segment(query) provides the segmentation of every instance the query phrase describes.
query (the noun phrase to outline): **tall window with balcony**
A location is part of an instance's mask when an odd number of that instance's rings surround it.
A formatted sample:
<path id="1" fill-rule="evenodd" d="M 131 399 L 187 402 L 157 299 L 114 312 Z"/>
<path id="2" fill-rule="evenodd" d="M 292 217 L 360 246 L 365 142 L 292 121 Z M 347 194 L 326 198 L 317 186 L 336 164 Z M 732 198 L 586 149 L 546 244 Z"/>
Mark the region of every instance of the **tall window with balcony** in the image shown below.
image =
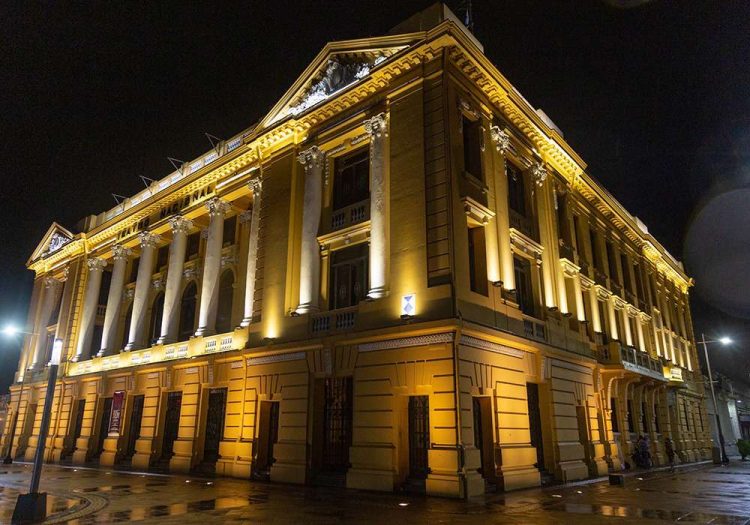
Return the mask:
<path id="1" fill-rule="evenodd" d="M 509 214 L 510 226 L 531 238 L 535 238 L 535 232 L 531 218 L 528 190 L 524 174 L 521 169 L 511 162 L 506 162 L 506 171 L 508 183 Z"/>
<path id="2" fill-rule="evenodd" d="M 535 307 L 532 282 L 531 273 L 531 266 L 529 261 L 523 257 L 514 256 L 514 269 L 516 284 L 516 295 L 519 306 L 522 312 L 527 315 L 531 316 L 535 316 Z"/>
<path id="3" fill-rule="evenodd" d="M 464 171 L 478 180 L 484 182 L 482 165 L 481 144 L 483 130 L 480 119 L 474 120 L 470 119 L 462 115 L 462 130 L 463 142 L 464 164 Z"/>
<path id="4" fill-rule="evenodd" d="M 165 297 L 163 292 L 159 292 L 154 299 L 152 303 L 150 320 L 149 325 L 149 344 L 153 345 L 160 336 L 161 334 L 162 319 L 164 306 Z"/>
<path id="5" fill-rule="evenodd" d="M 474 292 L 488 297 L 488 281 L 487 276 L 486 253 L 485 230 L 483 226 L 470 224 L 468 230 L 468 244 L 469 266 L 470 289 Z"/>
<path id="6" fill-rule="evenodd" d="M 560 248 L 560 256 L 569 260 L 575 263 L 576 261 L 573 246 L 570 223 L 568 216 L 568 195 L 564 193 L 556 192 L 555 204 L 556 208 L 558 237 Z"/>
<path id="7" fill-rule="evenodd" d="M 617 263 L 614 246 L 610 241 L 605 241 L 610 282 L 610 289 L 618 295 L 622 296 L 622 289 L 619 274 L 617 268 Z"/>
<path id="8" fill-rule="evenodd" d="M 195 322 L 198 290 L 195 281 L 191 281 L 185 288 L 182 295 L 180 307 L 179 332 L 179 341 L 187 341 L 195 332 Z"/>
<path id="9" fill-rule="evenodd" d="M 190 261 L 191 260 L 198 258 L 199 253 L 200 241 L 200 232 L 196 231 L 188 236 L 187 239 L 186 260 Z"/>
<path id="10" fill-rule="evenodd" d="M 329 308 L 332 310 L 354 306 L 364 299 L 368 289 L 368 259 L 369 251 L 367 243 L 363 243 L 332 252 L 329 285 Z"/>
<path id="11" fill-rule="evenodd" d="M 215 328 L 217 333 L 225 333 L 232 330 L 232 309 L 234 282 L 234 276 L 231 270 L 226 270 L 222 275 L 220 279 L 218 300 L 216 322 Z"/>
<path id="12" fill-rule="evenodd" d="M 369 183 L 369 150 L 364 149 L 335 159 L 335 168 L 332 201 L 331 230 L 337 230 L 366 220 L 369 216 L 369 200 L 370 196 Z"/>

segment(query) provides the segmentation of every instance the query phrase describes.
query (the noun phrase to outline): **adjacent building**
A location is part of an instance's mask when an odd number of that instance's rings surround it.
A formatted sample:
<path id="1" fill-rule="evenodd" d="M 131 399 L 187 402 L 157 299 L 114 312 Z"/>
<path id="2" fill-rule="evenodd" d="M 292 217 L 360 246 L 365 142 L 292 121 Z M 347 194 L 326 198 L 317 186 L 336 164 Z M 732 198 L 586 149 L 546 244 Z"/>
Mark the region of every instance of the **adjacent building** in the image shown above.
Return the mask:
<path id="1" fill-rule="evenodd" d="M 656 463 L 664 463 L 663 439 L 670 436 L 683 463 L 709 458 L 712 445 L 688 304 L 690 280 L 681 266 L 632 214 L 587 173 L 585 164 L 546 114 L 530 105 L 483 53 L 483 46 L 444 5 L 436 4 L 380 37 L 329 43 L 263 119 L 108 211 L 88 217 L 73 231 L 54 223 L 27 263 L 35 278 L 25 340 L 3 443 L 15 457 L 32 458 L 37 441 L 45 392 L 46 365 L 55 340 L 62 340 L 64 355 L 54 397 L 46 456 L 47 461 L 210 472 L 235 477 L 391 491 L 402 488 L 455 497 L 534 486 L 550 479 L 577 480 L 624 468 L 639 435 L 649 436 Z"/>

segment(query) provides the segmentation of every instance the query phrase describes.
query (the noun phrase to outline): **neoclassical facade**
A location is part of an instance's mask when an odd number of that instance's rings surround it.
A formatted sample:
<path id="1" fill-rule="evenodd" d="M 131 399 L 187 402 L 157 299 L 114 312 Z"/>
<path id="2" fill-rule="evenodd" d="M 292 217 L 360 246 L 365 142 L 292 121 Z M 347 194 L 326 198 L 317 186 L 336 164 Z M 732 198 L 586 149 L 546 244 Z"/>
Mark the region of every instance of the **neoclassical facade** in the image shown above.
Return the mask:
<path id="1" fill-rule="evenodd" d="M 54 223 L 27 263 L 36 276 L 25 338 L 2 444 L 17 457 L 32 458 L 38 439 L 50 352 L 55 339 L 63 340 L 64 356 L 54 395 L 46 459 L 57 463 L 116 465 L 389 491 L 405 489 L 458 497 L 601 475 L 628 462 L 638 435 L 649 435 L 656 463 L 664 463 L 664 439 L 670 436 L 683 463 L 708 458 L 712 447 L 688 304 L 690 281 L 682 267 L 632 214 L 587 173 L 586 166 L 547 115 L 531 106 L 485 56 L 481 45 L 446 7 L 438 4 L 400 24 L 386 36 L 328 44 L 264 119 L 111 209 L 84 219 L 74 231 Z"/>

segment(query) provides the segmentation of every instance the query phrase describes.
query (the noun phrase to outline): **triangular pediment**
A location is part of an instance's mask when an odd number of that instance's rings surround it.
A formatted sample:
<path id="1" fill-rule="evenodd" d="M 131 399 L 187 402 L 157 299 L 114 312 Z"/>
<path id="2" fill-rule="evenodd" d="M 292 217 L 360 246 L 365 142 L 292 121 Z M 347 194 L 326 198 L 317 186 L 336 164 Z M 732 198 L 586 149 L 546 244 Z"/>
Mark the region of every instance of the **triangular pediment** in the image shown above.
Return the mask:
<path id="1" fill-rule="evenodd" d="M 297 80 L 261 122 L 259 128 L 266 128 L 289 117 L 295 117 L 353 86 L 367 77 L 380 65 L 420 38 L 418 34 L 410 34 L 328 43 L 300 76 Z"/>
<path id="2" fill-rule="evenodd" d="M 74 234 L 62 226 L 55 222 L 50 227 L 30 257 L 29 263 L 58 251 L 74 239 Z"/>

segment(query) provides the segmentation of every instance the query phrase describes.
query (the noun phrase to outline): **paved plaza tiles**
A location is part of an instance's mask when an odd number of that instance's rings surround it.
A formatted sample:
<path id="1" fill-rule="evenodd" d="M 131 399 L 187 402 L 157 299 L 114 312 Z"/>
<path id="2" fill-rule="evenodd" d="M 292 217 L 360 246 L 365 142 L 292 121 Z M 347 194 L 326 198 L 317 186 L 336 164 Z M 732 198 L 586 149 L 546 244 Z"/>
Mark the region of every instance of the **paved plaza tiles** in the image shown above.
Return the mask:
<path id="1" fill-rule="evenodd" d="M 356 523 L 418 524 L 423 523 L 493 523 L 536 524 L 649 523 L 750 524 L 750 462 L 733 461 L 729 466 L 704 465 L 681 468 L 673 473 L 664 470 L 629 474 L 624 487 L 613 487 L 605 482 L 585 483 L 489 495 L 464 501 L 406 495 L 372 493 L 333 488 L 290 486 L 221 478 L 212 479 L 55 466 L 45 466 L 41 489 L 48 491 L 48 523 L 65 523 L 77 525 L 133 522 L 175 524 L 243 523 L 302 524 Z M 31 469 L 27 463 L 0 467 L 0 523 L 9 523 L 16 497 L 27 485 Z"/>

